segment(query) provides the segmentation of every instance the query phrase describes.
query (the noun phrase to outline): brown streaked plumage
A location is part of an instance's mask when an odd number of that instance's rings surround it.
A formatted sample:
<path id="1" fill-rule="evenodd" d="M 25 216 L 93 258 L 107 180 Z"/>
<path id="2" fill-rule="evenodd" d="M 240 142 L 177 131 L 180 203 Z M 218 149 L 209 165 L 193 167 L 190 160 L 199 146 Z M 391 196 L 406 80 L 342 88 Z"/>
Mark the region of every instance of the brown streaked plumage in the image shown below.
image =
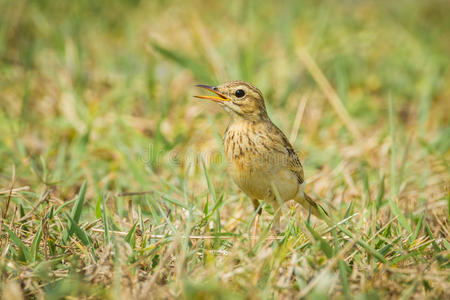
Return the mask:
<path id="1" fill-rule="evenodd" d="M 241 81 L 233 81 L 216 86 L 197 85 L 214 93 L 218 96 L 195 96 L 199 98 L 211 100 L 219 103 L 230 115 L 232 119 L 223 137 L 224 149 L 228 164 L 230 174 L 234 181 L 252 200 L 253 205 L 258 208 L 258 200 L 267 201 L 276 210 L 274 225 L 279 228 L 279 199 L 283 202 L 293 199 L 317 216 L 321 216 L 316 202 L 304 192 L 304 176 L 302 164 L 292 146 L 284 134 L 270 119 L 266 110 L 263 96 L 259 89 L 248 83 Z"/>

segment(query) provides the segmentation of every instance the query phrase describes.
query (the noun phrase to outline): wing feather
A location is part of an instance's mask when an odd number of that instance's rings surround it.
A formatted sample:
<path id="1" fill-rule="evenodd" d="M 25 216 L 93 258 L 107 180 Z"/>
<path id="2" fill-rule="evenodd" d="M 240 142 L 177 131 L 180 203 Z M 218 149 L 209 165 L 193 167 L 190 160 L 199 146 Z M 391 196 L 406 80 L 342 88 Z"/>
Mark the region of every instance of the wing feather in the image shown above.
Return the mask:
<path id="1" fill-rule="evenodd" d="M 304 181 L 304 173 L 302 165 L 298 156 L 291 144 L 285 135 L 277 126 L 272 123 L 270 130 L 272 134 L 269 135 L 274 139 L 272 144 L 275 151 L 285 153 L 285 160 L 286 164 L 290 171 L 292 171 L 296 175 L 299 182 L 301 185 Z"/>

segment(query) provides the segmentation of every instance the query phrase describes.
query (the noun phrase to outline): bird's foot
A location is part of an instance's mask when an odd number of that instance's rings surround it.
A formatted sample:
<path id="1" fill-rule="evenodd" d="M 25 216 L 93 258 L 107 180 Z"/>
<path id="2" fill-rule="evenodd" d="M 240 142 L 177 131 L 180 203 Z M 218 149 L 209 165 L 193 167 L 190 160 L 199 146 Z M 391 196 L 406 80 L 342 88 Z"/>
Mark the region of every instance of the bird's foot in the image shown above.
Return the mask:
<path id="1" fill-rule="evenodd" d="M 279 236 L 283 235 L 282 233 L 284 232 L 279 224 L 273 224 L 271 230 L 271 231 L 274 236 Z"/>
<path id="2" fill-rule="evenodd" d="M 259 226 L 260 214 L 257 214 L 255 218 L 253 227 L 252 231 L 251 242 L 251 247 L 254 247 L 256 242 L 258 231 Z"/>

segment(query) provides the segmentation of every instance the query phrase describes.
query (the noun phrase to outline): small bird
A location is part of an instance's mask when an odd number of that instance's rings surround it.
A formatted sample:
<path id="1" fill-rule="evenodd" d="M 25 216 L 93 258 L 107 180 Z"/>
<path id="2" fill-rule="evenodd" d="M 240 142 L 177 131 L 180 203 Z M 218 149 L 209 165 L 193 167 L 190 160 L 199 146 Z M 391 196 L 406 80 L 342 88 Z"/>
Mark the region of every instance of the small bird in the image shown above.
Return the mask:
<path id="1" fill-rule="evenodd" d="M 321 217 L 319 210 L 320 205 L 304 192 L 304 174 L 302 165 L 297 154 L 283 132 L 272 122 L 267 113 L 263 96 L 260 90 L 247 82 L 239 81 L 232 81 L 216 86 L 198 85 L 196 86 L 213 92 L 216 95 L 194 97 L 216 101 L 231 115 L 231 121 L 224 134 L 223 140 L 224 150 L 228 165 L 229 172 L 234 181 L 241 190 L 251 198 L 254 209 L 258 209 L 258 218 L 261 212 L 258 200 L 266 201 L 272 206 L 274 212 L 273 228 L 278 232 L 280 228 L 279 217 L 280 213 L 279 208 L 281 203 L 292 199 L 299 203 L 317 217 Z"/>

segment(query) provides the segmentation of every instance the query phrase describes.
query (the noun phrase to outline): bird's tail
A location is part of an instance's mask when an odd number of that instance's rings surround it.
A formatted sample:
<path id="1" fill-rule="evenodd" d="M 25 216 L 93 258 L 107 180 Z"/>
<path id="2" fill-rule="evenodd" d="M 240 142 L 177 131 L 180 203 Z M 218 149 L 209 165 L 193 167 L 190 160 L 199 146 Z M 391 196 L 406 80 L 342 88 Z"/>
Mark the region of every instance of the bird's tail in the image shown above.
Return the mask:
<path id="1" fill-rule="evenodd" d="M 314 200 L 307 194 L 305 193 L 301 193 L 304 195 L 298 195 L 294 200 L 300 204 L 309 211 L 315 216 L 321 219 L 323 219 L 321 212 L 319 211 L 319 207 L 321 208 L 324 213 L 328 216 L 328 212 L 319 204 Z"/>

